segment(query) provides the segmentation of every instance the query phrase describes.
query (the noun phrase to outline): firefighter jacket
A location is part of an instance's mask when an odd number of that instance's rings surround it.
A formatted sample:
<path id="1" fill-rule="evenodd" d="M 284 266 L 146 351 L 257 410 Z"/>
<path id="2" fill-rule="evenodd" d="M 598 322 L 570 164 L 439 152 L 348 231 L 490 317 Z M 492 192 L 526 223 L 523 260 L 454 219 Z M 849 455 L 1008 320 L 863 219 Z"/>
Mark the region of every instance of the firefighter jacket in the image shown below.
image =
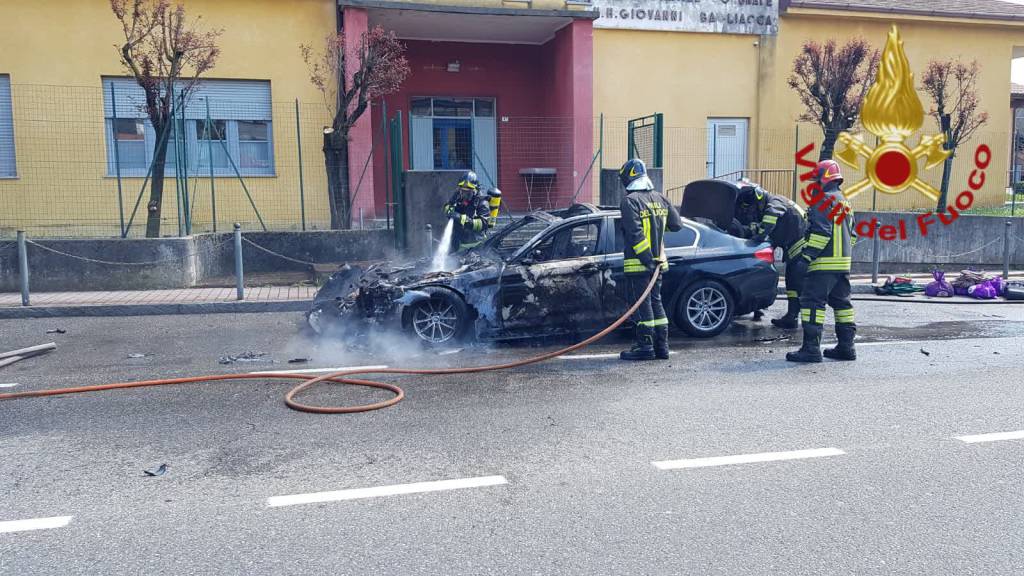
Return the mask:
<path id="1" fill-rule="evenodd" d="M 471 248 L 481 243 L 486 238 L 486 231 L 490 226 L 490 207 L 488 197 L 479 191 L 474 191 L 471 196 L 467 196 L 457 191 L 443 208 L 446 216 L 455 220 L 454 236 L 453 240 L 458 243 L 458 249 L 464 249 Z"/>
<path id="2" fill-rule="evenodd" d="M 767 205 L 757 229 L 756 235 L 769 240 L 773 248 L 781 247 L 785 253 L 788 260 L 795 258 L 802 252 L 807 228 L 806 213 L 802 208 L 787 198 L 769 193 Z"/>
<path id="3" fill-rule="evenodd" d="M 826 186 L 823 198 L 815 205 L 809 207 L 807 213 L 808 227 L 801 256 L 808 261 L 808 272 L 831 272 L 850 273 L 851 267 L 853 246 L 856 240 L 853 225 L 854 215 L 837 183 Z"/>
<path id="4" fill-rule="evenodd" d="M 624 240 L 624 273 L 629 274 L 644 273 L 655 269 L 656 260 L 662 260 L 662 270 L 668 270 L 667 259 L 663 258 L 664 248 L 663 243 L 665 230 L 677 231 L 682 228 L 681 219 L 677 211 L 661 193 L 653 190 L 632 192 L 625 196 L 620 204 L 621 216 L 621 224 Z"/>

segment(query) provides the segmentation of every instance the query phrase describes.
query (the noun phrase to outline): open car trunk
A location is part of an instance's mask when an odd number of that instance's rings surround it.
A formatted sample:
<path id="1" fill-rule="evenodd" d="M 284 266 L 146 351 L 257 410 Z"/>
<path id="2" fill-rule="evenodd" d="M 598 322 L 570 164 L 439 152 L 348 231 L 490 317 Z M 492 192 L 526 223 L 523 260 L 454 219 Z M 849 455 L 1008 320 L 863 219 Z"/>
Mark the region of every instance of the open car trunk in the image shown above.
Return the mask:
<path id="1" fill-rule="evenodd" d="M 736 183 L 719 180 L 706 179 L 694 181 L 685 186 L 680 212 L 681 215 L 713 227 L 725 233 L 732 233 L 736 202 L 740 191 L 739 187 Z"/>

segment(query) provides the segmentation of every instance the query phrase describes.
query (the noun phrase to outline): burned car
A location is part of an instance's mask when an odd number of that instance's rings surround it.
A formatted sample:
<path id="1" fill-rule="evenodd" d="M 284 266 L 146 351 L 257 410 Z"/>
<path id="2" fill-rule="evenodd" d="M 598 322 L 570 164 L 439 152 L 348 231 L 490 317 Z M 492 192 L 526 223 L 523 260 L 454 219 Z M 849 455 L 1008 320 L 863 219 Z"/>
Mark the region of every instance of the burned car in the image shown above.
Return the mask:
<path id="1" fill-rule="evenodd" d="M 317 333 L 353 334 L 374 325 L 393 324 L 430 344 L 443 344 L 468 336 L 490 341 L 588 333 L 603 328 L 618 318 L 630 307 L 623 272 L 623 242 L 618 209 L 579 204 L 565 210 L 535 212 L 503 228 L 470 252 L 449 257 L 449 271 L 430 270 L 430 259 L 403 267 L 384 263 L 364 269 L 346 267 L 336 272 L 318 293 L 306 318 Z M 665 239 L 669 270 L 664 273 L 663 296 L 672 324 L 693 337 L 713 337 L 727 328 L 733 317 L 769 307 L 774 302 L 778 280 L 771 248 L 728 235 L 711 221 L 701 222 L 685 218 L 682 231 L 667 233 Z"/>

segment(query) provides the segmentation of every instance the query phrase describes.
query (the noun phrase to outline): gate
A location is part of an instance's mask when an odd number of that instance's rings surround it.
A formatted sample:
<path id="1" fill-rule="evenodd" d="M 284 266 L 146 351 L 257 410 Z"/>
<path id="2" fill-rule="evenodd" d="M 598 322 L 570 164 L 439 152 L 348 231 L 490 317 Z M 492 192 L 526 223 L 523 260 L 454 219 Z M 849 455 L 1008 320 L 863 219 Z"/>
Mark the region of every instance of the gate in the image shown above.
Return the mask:
<path id="1" fill-rule="evenodd" d="M 657 113 L 652 115 L 628 121 L 628 155 L 632 158 L 642 159 L 649 168 L 663 168 L 663 144 L 664 140 L 663 131 L 663 114 Z"/>

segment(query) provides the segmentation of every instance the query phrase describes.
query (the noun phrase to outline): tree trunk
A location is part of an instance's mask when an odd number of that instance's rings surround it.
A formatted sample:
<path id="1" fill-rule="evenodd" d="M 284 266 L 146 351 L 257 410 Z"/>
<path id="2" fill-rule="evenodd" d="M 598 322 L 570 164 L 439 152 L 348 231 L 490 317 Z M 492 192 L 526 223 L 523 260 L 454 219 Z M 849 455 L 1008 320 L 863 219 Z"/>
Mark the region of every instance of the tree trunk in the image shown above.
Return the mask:
<path id="1" fill-rule="evenodd" d="M 167 148 L 165 134 L 169 128 L 165 126 L 153 126 L 157 145 L 155 149 L 150 184 L 150 197 L 147 207 L 146 238 L 159 238 L 161 234 L 161 224 L 162 198 L 164 185 L 166 154 Z"/>
<path id="2" fill-rule="evenodd" d="M 331 215 L 331 229 L 348 229 L 351 225 L 351 204 L 349 180 L 348 137 L 347 132 L 336 131 L 324 134 L 324 144 L 323 148 L 328 184 L 328 197 Z"/>
<path id="3" fill-rule="evenodd" d="M 946 209 L 948 198 L 948 192 L 951 176 L 951 171 L 955 152 L 953 146 L 951 130 L 951 116 L 948 114 L 943 114 L 940 119 L 940 125 L 946 137 L 943 147 L 950 152 L 949 156 L 944 162 L 943 173 L 939 197 L 936 210 L 940 212 Z"/>
<path id="4" fill-rule="evenodd" d="M 824 137 L 821 149 L 819 155 L 819 162 L 821 161 L 828 160 L 833 158 L 834 150 L 835 146 L 840 130 L 826 129 L 824 132 Z"/>

